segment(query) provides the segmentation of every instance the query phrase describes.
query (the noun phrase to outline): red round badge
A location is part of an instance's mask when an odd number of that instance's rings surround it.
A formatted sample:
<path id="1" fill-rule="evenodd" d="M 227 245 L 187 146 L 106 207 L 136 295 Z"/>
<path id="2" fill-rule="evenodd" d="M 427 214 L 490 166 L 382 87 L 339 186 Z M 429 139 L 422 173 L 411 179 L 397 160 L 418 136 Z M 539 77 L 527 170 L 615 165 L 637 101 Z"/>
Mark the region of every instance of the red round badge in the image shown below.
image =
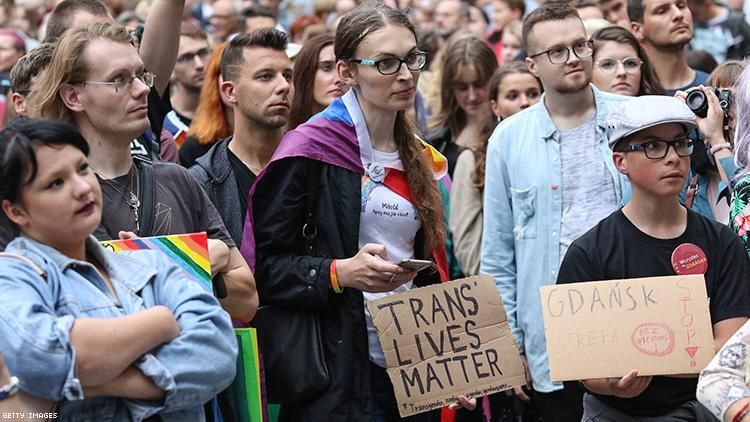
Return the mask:
<path id="1" fill-rule="evenodd" d="M 705 253 L 701 248 L 694 244 L 690 243 L 683 243 L 674 250 L 671 256 L 671 260 L 672 266 L 676 274 L 680 275 L 693 274 L 705 274 L 708 267 L 708 261 Z"/>

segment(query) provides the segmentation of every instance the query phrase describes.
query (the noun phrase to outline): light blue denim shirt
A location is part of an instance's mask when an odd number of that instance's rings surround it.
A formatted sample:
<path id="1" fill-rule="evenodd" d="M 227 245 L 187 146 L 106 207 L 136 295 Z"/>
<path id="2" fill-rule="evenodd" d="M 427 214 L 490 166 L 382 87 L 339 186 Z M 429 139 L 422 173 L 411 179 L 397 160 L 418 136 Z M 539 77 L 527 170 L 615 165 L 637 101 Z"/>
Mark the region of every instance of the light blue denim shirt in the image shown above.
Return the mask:
<path id="1" fill-rule="evenodd" d="M 546 108 L 544 94 L 539 103 L 503 121 L 496 129 L 489 140 L 484 197 L 484 223 L 480 272 L 492 275 L 504 302 L 509 322 L 519 348 L 527 356 L 535 391 L 549 392 L 561 389 L 563 384 L 552 382 L 550 378 L 540 300 L 539 286 L 556 284 L 560 261 L 560 237 L 562 213 L 562 176 L 560 152 L 560 135 Z M 602 157 L 612 176 L 616 197 L 621 207 L 630 195 L 630 183 L 614 167 L 605 133 L 607 116 L 627 97 L 601 92 L 591 85 L 594 94 L 596 107 L 596 135 Z"/>
<path id="2" fill-rule="evenodd" d="M 698 175 L 698 188 L 693 201 L 691 209 L 712 220 L 716 220 L 708 196 L 707 188 L 710 181 L 709 177 L 706 173 Z M 733 157 L 725 157 L 719 160 L 718 165 L 721 165 L 731 184 L 728 184 L 722 180 L 718 184 L 719 197 L 716 201 L 731 201 L 731 188 L 733 188 L 733 180 L 738 170 Z M 684 202 L 691 181 L 695 174 L 691 169 L 684 188 L 680 195 L 680 201 Z M 702 147 L 700 144 L 695 147 Z"/>
<path id="3" fill-rule="evenodd" d="M 52 248 L 26 237 L 19 237 L 8 245 L 6 251 L 23 255 L 33 261 L 45 271 L 46 279 L 39 276 L 30 265 L 18 259 L 0 257 L 0 347 L 11 373 L 20 379 L 20 389 L 31 395 L 57 402 L 58 421 L 138 421 L 158 413 L 164 421 L 205 421 L 202 405 L 231 383 L 236 371 L 237 346 L 229 315 L 221 309 L 219 303 L 166 256 L 157 251 L 139 251 L 116 253 L 106 250 L 91 236 L 86 243 L 87 252 L 97 258 L 108 271 L 117 299 L 112 295 L 94 266 L 89 263 L 72 259 Z M 76 371 L 76 351 L 70 341 L 70 331 L 77 318 L 112 318 L 134 313 L 156 305 L 164 305 L 172 311 L 182 330 L 178 337 L 144 355 L 134 364 L 167 395 L 162 403 L 106 397 L 85 398 Z"/>

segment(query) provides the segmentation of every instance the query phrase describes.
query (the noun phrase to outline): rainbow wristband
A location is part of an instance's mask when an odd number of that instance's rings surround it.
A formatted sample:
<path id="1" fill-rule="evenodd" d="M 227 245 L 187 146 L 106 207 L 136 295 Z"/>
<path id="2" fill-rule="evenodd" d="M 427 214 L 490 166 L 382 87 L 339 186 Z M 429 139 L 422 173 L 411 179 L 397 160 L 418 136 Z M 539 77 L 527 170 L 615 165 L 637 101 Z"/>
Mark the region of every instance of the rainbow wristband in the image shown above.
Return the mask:
<path id="1" fill-rule="evenodd" d="M 732 422 L 740 422 L 750 411 L 750 402 L 746 402 L 739 410 L 732 419 Z"/>
<path id="2" fill-rule="evenodd" d="M 336 261 L 338 261 L 334 259 L 331 263 L 330 268 L 330 277 L 331 285 L 335 293 L 342 293 L 343 291 L 338 282 L 337 276 L 336 265 Z"/>

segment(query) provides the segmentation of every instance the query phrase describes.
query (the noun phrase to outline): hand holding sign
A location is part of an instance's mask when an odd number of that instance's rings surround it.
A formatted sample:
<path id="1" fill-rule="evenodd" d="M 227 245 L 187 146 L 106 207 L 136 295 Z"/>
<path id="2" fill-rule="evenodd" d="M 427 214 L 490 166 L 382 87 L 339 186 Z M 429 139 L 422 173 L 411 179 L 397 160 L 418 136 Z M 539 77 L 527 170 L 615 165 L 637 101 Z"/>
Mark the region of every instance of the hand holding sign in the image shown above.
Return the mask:
<path id="1" fill-rule="evenodd" d="M 416 276 L 416 272 L 410 271 L 405 271 L 400 267 L 384 260 L 388 257 L 385 246 L 377 244 L 366 244 L 353 258 L 337 260 L 336 267 L 337 276 L 340 286 L 352 288 L 365 292 L 388 292 L 411 280 Z"/>
<path id="2" fill-rule="evenodd" d="M 586 388 L 596 393 L 604 395 L 612 395 L 621 398 L 633 398 L 639 396 L 649 385 L 654 377 L 650 376 L 638 376 L 638 370 L 633 370 L 621 378 L 606 378 L 586 380 L 582 381 Z"/>
<path id="3" fill-rule="evenodd" d="M 473 408 L 477 405 L 474 398 L 524 385 L 526 380 L 516 344 L 509 327 L 500 296 L 490 276 L 478 276 L 421 288 L 368 302 L 367 306 L 376 327 L 390 377 L 402 417 L 445 406 Z"/>

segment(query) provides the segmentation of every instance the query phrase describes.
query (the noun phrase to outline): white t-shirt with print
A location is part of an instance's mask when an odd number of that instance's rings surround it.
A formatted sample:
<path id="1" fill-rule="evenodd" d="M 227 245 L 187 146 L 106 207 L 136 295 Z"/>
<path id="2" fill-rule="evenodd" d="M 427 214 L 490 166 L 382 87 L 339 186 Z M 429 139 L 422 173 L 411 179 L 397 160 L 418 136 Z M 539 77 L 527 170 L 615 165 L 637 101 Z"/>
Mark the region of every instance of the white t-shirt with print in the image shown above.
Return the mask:
<path id="1" fill-rule="evenodd" d="M 359 232 L 359 246 L 360 250 L 366 243 L 372 243 L 384 245 L 388 255 L 388 262 L 397 263 L 403 259 L 409 259 L 414 257 L 414 247 L 416 234 L 420 228 L 420 223 L 418 215 L 412 203 L 408 201 L 381 183 L 377 183 L 365 176 L 362 178 L 361 214 Z M 371 317 L 365 306 L 368 335 L 370 360 L 381 367 L 385 367 L 385 358 Z M 404 171 L 398 152 L 389 153 L 373 150 L 373 160 L 388 168 L 394 168 Z M 413 286 L 413 282 L 407 282 L 391 292 L 379 293 L 364 293 L 365 302 L 378 299 L 410 290 Z"/>

